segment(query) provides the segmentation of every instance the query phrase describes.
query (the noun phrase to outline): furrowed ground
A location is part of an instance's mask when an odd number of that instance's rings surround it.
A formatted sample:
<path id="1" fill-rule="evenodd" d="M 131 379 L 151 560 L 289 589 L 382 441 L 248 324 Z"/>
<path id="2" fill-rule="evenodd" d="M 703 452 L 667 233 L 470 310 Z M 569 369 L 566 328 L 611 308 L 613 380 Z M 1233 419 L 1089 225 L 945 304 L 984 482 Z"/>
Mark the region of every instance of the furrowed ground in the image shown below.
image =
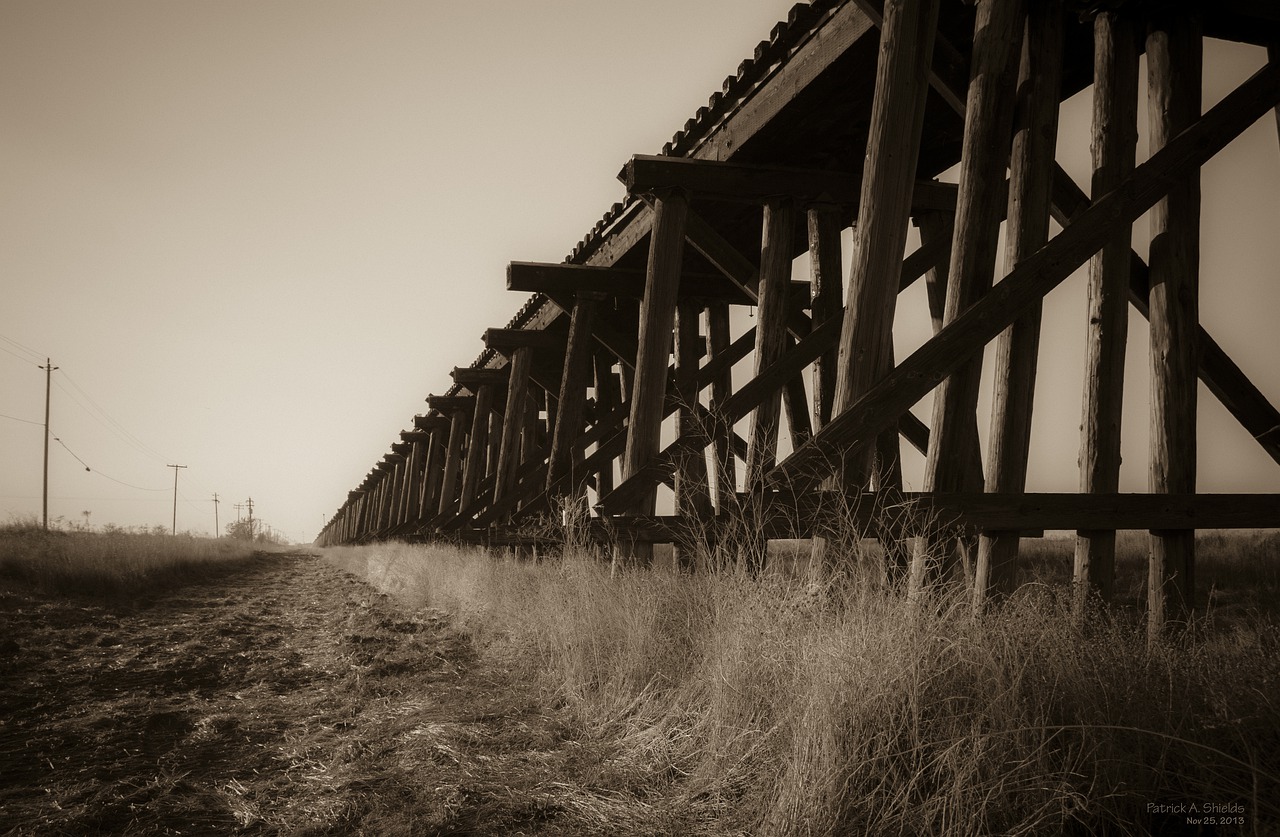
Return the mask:
<path id="1" fill-rule="evenodd" d="M 20 589 L 0 590 L 0 835 L 110 834 L 576 834 L 609 832 L 611 820 L 636 818 L 608 788 L 608 757 L 508 676 L 499 661 L 483 661 L 443 615 L 426 610 L 412 614 L 354 577 L 308 554 L 264 555 L 249 568 L 127 603 L 48 595 Z"/>

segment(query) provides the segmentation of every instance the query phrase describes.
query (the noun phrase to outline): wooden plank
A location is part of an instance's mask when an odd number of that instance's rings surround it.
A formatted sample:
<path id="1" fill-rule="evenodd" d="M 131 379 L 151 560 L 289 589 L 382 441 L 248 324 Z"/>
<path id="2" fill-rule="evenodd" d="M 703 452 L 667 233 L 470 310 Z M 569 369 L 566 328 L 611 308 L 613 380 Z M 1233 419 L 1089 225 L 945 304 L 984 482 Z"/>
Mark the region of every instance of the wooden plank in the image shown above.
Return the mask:
<path id="1" fill-rule="evenodd" d="M 1225 529 L 1280 528 L 1280 494 L 1203 494 L 1193 495 L 1018 493 L 957 494 L 908 492 L 885 499 L 867 492 L 850 505 L 819 491 L 797 499 L 771 494 L 751 521 L 767 538 L 809 538 L 829 523 L 832 509 L 839 508 L 845 517 L 840 524 L 872 535 L 883 519 L 886 503 L 903 510 L 915 530 L 945 530 L 954 534 L 993 531 L 1043 532 L 1049 530 L 1069 530 L 1081 527 L 1160 531 L 1168 528 Z M 674 516 L 598 517 L 580 533 L 594 540 L 613 542 L 625 539 L 657 543 L 677 542 L 690 536 L 686 521 Z"/>
<path id="2" fill-rule="evenodd" d="M 428 432 L 437 428 L 446 428 L 450 425 L 448 417 L 441 415 L 415 415 L 414 420 L 414 427 L 418 430 Z"/>
<path id="3" fill-rule="evenodd" d="M 1005 255 L 1006 272 L 1047 241 L 1062 71 L 1063 9 L 1061 0 L 1030 3 L 1019 68 L 1017 115 L 1011 155 Z M 997 493 L 1017 493 L 1025 490 L 1030 444 L 1042 307 L 1035 303 L 998 337 L 986 490 Z M 1016 533 L 983 534 L 979 542 L 974 584 L 975 608 L 981 610 L 990 599 L 1006 597 L 1015 588 L 1019 538 Z"/>
<path id="4" fill-rule="evenodd" d="M 623 462 L 623 479 L 639 468 L 657 452 L 667 383 L 668 360 L 672 350 L 674 320 L 683 250 L 688 201 L 683 194 L 673 192 L 655 197 L 653 230 L 651 234 L 645 292 L 641 309 L 635 375 L 631 394 L 627 439 Z M 651 515 L 657 496 L 651 491 L 637 501 L 632 512 Z M 651 562 L 652 551 L 641 548 L 628 557 L 633 561 L 644 564 Z"/>
<path id="5" fill-rule="evenodd" d="M 447 424 L 442 427 L 437 425 L 429 431 L 430 437 L 427 444 L 426 461 L 424 468 L 424 482 L 418 520 L 423 521 L 439 512 L 441 486 L 443 481 L 449 429 Z"/>
<path id="6" fill-rule="evenodd" d="M 827 449 L 848 449 L 868 444 L 878 431 L 893 421 L 935 386 L 937 380 L 1011 324 L 1021 312 L 1061 283 L 1107 240 L 1118 225 L 1130 224 L 1161 197 L 1170 177 L 1186 167 L 1202 165 L 1280 101 L 1280 65 L 1266 66 L 1215 105 L 1192 127 L 1180 134 L 1111 192 L 1099 198 L 1070 225 L 1012 271 L 982 299 L 913 353 L 799 450 L 782 462 L 770 477 L 771 484 L 808 484 L 831 473 L 831 463 L 825 461 Z"/>
<path id="7" fill-rule="evenodd" d="M 613 359 L 605 351 L 594 351 L 594 384 L 598 409 L 600 413 L 598 421 L 617 410 L 622 403 L 618 376 L 613 370 Z M 598 496 L 602 496 L 612 490 L 614 483 L 613 461 L 609 461 L 597 470 L 595 488 Z"/>
<path id="8" fill-rule="evenodd" d="M 667 156 L 635 155 L 626 163 L 618 178 L 632 195 L 639 195 L 666 188 L 679 188 L 698 198 L 762 204 L 783 196 L 798 204 L 817 202 L 836 204 L 854 208 L 858 206 L 861 179 L 859 173 L 739 163 L 719 162 Z M 912 203 L 919 207 L 955 211 L 956 187 L 952 184 L 931 180 L 922 180 L 914 183 Z"/>
<path id="9" fill-rule="evenodd" d="M 1119 480 L 1124 364 L 1128 317 L 1127 286 L 1130 273 L 1131 227 L 1123 223 L 1089 262 L 1089 310 L 1080 463 L 1080 485 L 1083 492 L 1111 493 L 1118 489 Z M 1110 11 L 1099 13 L 1094 20 L 1095 70 L 1093 133 L 1093 195 L 1102 195 L 1112 190 L 1133 172 L 1135 161 L 1138 57 L 1134 24 L 1130 17 Z M 1115 533 L 1082 531 L 1078 535 L 1075 553 L 1074 573 L 1080 595 L 1076 603 L 1077 612 L 1082 612 L 1084 594 L 1091 589 L 1108 601 L 1114 588 Z"/>
<path id="10" fill-rule="evenodd" d="M 887 370 L 883 354 L 892 326 L 910 208 L 909 187 L 915 180 L 927 90 L 927 73 L 933 48 L 939 5 L 937 0 L 918 2 L 888 0 L 885 11 L 860 200 L 862 209 L 856 226 L 848 293 L 841 334 L 834 414 L 839 416 Z M 869 479 L 872 468 L 870 453 L 864 451 L 843 463 L 845 481 L 862 488 Z"/>
<path id="11" fill-rule="evenodd" d="M 1149 489 L 1154 493 L 1193 493 L 1196 488 L 1197 341 L 1200 240 L 1200 170 L 1188 168 L 1151 211 L 1150 284 L 1150 354 L 1152 367 Z M 1147 34 L 1148 120 L 1152 152 L 1167 146 L 1170 139 L 1196 122 L 1201 112 L 1202 41 L 1198 22 L 1185 13 L 1172 14 L 1158 13 Z M 1193 531 L 1169 529 L 1152 534 L 1148 586 L 1148 628 L 1151 641 L 1158 639 L 1169 621 L 1184 622 L 1195 599 L 1195 547 Z"/>
<path id="12" fill-rule="evenodd" d="M 757 376 L 782 356 L 786 347 L 787 288 L 791 271 L 790 247 L 794 225 L 794 207 L 789 201 L 775 200 L 765 205 L 762 237 L 761 260 L 754 368 Z M 751 416 L 748 459 L 746 465 L 746 491 L 750 492 L 762 484 L 764 474 L 775 465 L 781 409 L 781 389 L 776 387 L 757 402 Z"/>
<path id="13" fill-rule="evenodd" d="M 559 418 L 553 430 L 547 480 L 548 489 L 573 469 L 573 444 L 581 434 L 586 393 L 590 381 L 593 343 L 592 333 L 598 299 L 581 293 L 573 308 L 566 348 L 559 397 L 560 406 Z M 568 495 L 575 496 L 579 493 L 575 488 L 587 479 L 585 474 L 572 482 Z"/>

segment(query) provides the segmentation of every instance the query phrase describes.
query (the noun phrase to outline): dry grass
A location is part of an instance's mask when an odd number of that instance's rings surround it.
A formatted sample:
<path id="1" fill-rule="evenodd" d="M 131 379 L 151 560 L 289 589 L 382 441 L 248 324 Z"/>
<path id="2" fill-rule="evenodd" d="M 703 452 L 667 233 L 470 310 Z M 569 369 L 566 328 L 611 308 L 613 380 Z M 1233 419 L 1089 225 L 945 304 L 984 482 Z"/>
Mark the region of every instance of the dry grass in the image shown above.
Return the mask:
<path id="1" fill-rule="evenodd" d="M 238 540 L 199 538 L 187 535 L 173 536 L 122 531 L 96 532 L 42 530 L 33 523 L 15 523 L 0 528 L 0 582 L 27 585 L 48 593 L 102 595 L 131 595 L 188 583 L 204 575 L 232 568 L 262 552 L 262 546 Z"/>
<path id="2" fill-rule="evenodd" d="M 963 592 L 942 593 L 922 607 L 886 590 L 873 578 L 846 577 L 821 585 L 771 572 L 757 578 L 734 570 L 689 576 L 663 570 L 618 572 L 585 550 L 538 563 L 462 549 L 391 545 L 327 549 L 327 557 L 413 604 L 451 611 L 486 650 L 574 709 L 594 736 L 620 745 L 605 782 L 611 793 L 677 816 L 687 827 L 706 834 L 921 834 L 1164 833 L 1181 822 L 1153 816 L 1150 806 L 1188 802 L 1243 805 L 1247 833 L 1273 833 L 1280 818 L 1280 627 L 1235 584 L 1275 591 L 1275 539 L 1226 537 L 1205 544 L 1201 577 L 1217 603 L 1234 596 L 1230 620 L 1203 619 L 1196 630 L 1149 651 L 1141 621 L 1125 610 L 1091 612 L 1085 628 L 1077 628 L 1063 587 L 1033 582 L 997 613 L 975 620 Z M 1051 562 L 1033 549 L 1029 564 L 1046 574 Z"/>

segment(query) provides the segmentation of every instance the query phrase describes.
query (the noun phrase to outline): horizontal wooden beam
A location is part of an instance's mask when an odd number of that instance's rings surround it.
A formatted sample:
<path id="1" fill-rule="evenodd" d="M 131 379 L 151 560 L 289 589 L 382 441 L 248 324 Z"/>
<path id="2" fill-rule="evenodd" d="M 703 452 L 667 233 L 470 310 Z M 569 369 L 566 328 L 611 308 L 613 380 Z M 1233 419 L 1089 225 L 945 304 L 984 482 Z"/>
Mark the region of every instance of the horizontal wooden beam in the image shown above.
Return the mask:
<path id="1" fill-rule="evenodd" d="M 800 203 L 833 203 L 855 207 L 860 200 L 861 177 L 858 173 L 709 161 L 667 156 L 635 155 L 627 162 L 618 176 L 631 194 L 640 195 L 666 188 L 684 189 L 694 197 L 756 203 L 779 197 L 789 197 Z M 913 207 L 917 209 L 955 210 L 958 186 L 931 180 L 919 180 L 913 192 Z"/>
<path id="2" fill-rule="evenodd" d="M 567 294 L 593 291 L 606 293 L 611 297 L 642 298 L 644 292 L 645 270 L 576 265 L 526 262 L 511 262 L 507 272 L 507 290 L 522 292 L 554 294 Z M 683 272 L 680 279 L 679 296 L 682 300 L 694 298 L 745 305 L 754 304 L 754 299 L 721 273 L 697 273 Z M 809 282 L 792 282 L 791 292 L 798 298 L 809 299 Z"/>
<path id="3" fill-rule="evenodd" d="M 505 368 L 498 369 L 488 368 L 455 367 L 450 374 L 456 384 L 470 388 L 477 386 L 490 385 L 506 386 L 509 378 L 509 371 Z"/>
<path id="4" fill-rule="evenodd" d="M 402 431 L 398 434 L 403 443 L 426 442 L 431 436 L 428 432 L 421 430 L 415 430 L 413 431 Z"/>
<path id="5" fill-rule="evenodd" d="M 399 443 L 393 443 L 391 447 L 393 454 L 403 459 L 411 450 L 411 445 L 403 441 Z"/>
<path id="6" fill-rule="evenodd" d="M 415 415 L 414 420 L 414 427 L 418 430 L 444 429 L 449 427 L 450 422 L 448 417 L 441 415 Z M 432 396 L 433 399 L 438 396 Z"/>
<path id="7" fill-rule="evenodd" d="M 475 406 L 476 399 L 475 395 L 461 396 L 446 396 L 428 395 L 426 401 L 431 408 L 443 412 L 458 410 L 472 410 Z"/>
<path id="8" fill-rule="evenodd" d="M 564 337 L 544 330 L 501 328 L 487 328 L 483 334 L 482 338 L 486 347 L 501 352 L 508 353 L 519 348 L 550 349 L 563 348 L 565 342 Z"/>

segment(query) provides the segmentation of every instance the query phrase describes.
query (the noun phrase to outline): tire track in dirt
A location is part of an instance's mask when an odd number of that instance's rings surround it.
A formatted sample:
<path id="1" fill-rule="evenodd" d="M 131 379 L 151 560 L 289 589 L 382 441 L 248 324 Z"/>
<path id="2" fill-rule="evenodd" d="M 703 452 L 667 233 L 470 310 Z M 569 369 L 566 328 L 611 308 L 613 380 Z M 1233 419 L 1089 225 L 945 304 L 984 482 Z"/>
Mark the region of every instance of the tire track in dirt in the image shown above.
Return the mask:
<path id="1" fill-rule="evenodd" d="M 57 598 L 21 591 L 0 591 L 0 833 L 11 835 L 94 834 L 560 834 L 611 833 L 610 818 L 583 798 L 611 799 L 611 791 L 585 791 L 577 779 L 597 774 L 601 760 L 567 723 L 474 654 L 470 642 L 437 613 L 409 615 L 363 582 L 309 555 L 266 555 L 249 569 L 129 604 Z"/>

